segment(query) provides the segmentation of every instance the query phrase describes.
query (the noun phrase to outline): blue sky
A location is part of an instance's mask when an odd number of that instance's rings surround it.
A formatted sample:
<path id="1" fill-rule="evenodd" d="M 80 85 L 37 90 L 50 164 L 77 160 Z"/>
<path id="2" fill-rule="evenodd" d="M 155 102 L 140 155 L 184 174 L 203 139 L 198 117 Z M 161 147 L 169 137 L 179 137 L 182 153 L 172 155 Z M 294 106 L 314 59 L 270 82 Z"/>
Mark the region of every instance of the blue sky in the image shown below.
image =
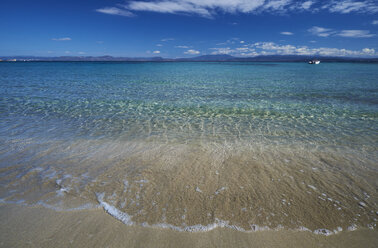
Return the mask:
<path id="1" fill-rule="evenodd" d="M 104 55 L 138 57 L 162 56 L 170 58 L 195 56 L 209 54 L 228 54 L 236 56 L 252 56 L 274 54 L 287 54 L 378 57 L 378 0 L 341 0 L 335 1 L 307 0 L 176 0 L 101 0 L 0 0 L 0 56 L 24 55 L 47 56 L 99 56 Z"/>

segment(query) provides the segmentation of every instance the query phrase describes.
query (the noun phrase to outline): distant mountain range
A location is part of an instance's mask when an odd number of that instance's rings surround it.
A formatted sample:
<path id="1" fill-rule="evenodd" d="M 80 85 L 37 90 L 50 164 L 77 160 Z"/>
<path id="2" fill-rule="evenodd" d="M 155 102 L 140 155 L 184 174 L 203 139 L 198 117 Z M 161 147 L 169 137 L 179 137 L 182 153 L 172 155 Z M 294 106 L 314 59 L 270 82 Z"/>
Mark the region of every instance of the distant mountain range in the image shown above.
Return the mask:
<path id="1" fill-rule="evenodd" d="M 71 56 L 49 57 L 25 56 L 0 56 L 0 60 L 5 61 L 76 61 L 89 61 L 112 62 L 110 61 L 121 62 L 123 61 L 128 62 L 176 62 L 214 62 L 304 62 L 315 59 L 331 62 L 378 62 L 378 58 L 367 58 L 345 57 L 312 56 L 302 55 L 270 55 L 251 57 L 236 57 L 225 54 L 218 55 L 205 55 L 189 58 L 179 58 L 173 59 L 158 57 L 124 57 L 102 56 L 95 57 L 91 56 Z"/>

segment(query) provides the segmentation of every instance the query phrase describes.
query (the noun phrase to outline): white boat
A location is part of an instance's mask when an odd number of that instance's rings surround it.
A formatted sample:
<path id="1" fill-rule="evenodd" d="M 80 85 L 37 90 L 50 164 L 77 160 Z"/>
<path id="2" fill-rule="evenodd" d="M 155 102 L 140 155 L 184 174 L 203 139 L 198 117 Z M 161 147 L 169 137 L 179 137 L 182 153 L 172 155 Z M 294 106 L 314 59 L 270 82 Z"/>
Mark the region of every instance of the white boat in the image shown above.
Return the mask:
<path id="1" fill-rule="evenodd" d="M 312 64 L 320 64 L 320 61 L 318 60 L 311 60 L 307 63 Z"/>

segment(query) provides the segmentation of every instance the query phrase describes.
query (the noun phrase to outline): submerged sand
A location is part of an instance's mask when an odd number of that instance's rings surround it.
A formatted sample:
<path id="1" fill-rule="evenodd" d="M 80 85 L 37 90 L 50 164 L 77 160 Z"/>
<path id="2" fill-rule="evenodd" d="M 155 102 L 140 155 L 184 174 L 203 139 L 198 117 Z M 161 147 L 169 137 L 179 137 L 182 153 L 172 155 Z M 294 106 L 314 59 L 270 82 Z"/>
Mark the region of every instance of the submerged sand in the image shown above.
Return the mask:
<path id="1" fill-rule="evenodd" d="M 350 229 L 363 228 L 375 229 L 377 224 L 377 175 L 375 158 L 350 150 L 324 149 L 296 146 L 251 146 L 247 144 L 228 143 L 198 144 L 194 145 L 151 143 L 81 141 L 76 144 L 70 144 L 67 150 L 62 149 L 65 145 L 51 143 L 48 151 L 44 148 L 41 153 L 36 153 L 34 161 L 1 168 L 2 182 L 1 194 L 7 196 L 1 199 L 1 203 L 17 203 L 29 206 L 44 206 L 56 210 L 95 209 L 101 206 L 112 216 L 127 225 L 165 227 L 169 229 L 200 232 L 211 230 L 218 226 L 243 231 L 290 229 L 305 229 L 326 234 L 332 234 Z"/>
<path id="2" fill-rule="evenodd" d="M 194 233 L 173 231 L 168 229 L 150 228 L 135 226 L 127 226 L 108 215 L 101 209 L 74 211 L 56 211 L 40 207 L 24 207 L 11 204 L 1 204 L 0 209 L 0 247 L 131 247 L 366 247 L 378 247 L 378 235 L 377 231 L 363 228 L 355 231 L 349 231 L 330 236 L 318 235 L 305 231 L 291 231 L 287 230 L 273 231 L 261 231 L 246 233 L 228 229 L 220 228 L 211 231 Z"/>

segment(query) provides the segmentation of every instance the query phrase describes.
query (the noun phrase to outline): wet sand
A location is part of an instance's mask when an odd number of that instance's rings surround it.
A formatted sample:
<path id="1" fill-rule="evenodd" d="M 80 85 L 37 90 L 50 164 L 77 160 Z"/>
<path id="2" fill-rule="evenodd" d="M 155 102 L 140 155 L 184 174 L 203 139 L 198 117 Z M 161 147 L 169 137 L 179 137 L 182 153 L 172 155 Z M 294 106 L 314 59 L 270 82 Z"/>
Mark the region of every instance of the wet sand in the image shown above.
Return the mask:
<path id="1" fill-rule="evenodd" d="M 16 203 L 26 206 L 42 206 L 56 210 L 95 209 L 101 207 L 112 217 L 121 221 L 128 226 L 150 226 L 183 231 L 200 232 L 209 231 L 221 226 L 240 231 L 273 230 L 282 229 L 289 230 L 308 229 L 316 233 L 331 234 L 358 228 L 376 228 L 377 217 L 376 206 L 377 201 L 375 161 L 347 151 L 323 151 L 290 147 L 260 148 L 250 147 L 246 145 L 232 146 L 213 144 L 208 146 L 200 145 L 141 144 L 123 143 L 117 145 L 104 143 L 99 147 L 87 144 L 77 147 L 58 160 L 56 155 L 47 160 L 44 150 L 41 157 L 36 160 L 37 167 L 26 168 L 23 162 L 20 171 L 16 165 L 0 169 L 4 179 L 4 186 L 0 191 L 9 197 L 0 199 L 2 203 Z M 89 158 L 88 147 L 92 148 L 97 153 Z M 59 154 L 60 145 L 52 150 L 51 154 Z M 39 161 L 44 158 L 45 166 Z"/>
<path id="2" fill-rule="evenodd" d="M 329 236 L 318 235 L 305 231 L 291 231 L 287 230 L 273 231 L 259 231 L 251 233 L 245 233 L 228 229 L 220 228 L 207 232 L 194 233 L 173 231 L 168 229 L 148 228 L 137 226 L 130 227 L 113 218 L 101 209 L 97 209 L 77 211 L 55 211 L 40 207 L 24 207 L 11 204 L 1 204 L 0 209 L 0 218 L 2 223 L 0 227 L 0 247 L 366 247 L 378 247 L 378 231 L 361 228 L 355 231 L 348 231 Z"/>

